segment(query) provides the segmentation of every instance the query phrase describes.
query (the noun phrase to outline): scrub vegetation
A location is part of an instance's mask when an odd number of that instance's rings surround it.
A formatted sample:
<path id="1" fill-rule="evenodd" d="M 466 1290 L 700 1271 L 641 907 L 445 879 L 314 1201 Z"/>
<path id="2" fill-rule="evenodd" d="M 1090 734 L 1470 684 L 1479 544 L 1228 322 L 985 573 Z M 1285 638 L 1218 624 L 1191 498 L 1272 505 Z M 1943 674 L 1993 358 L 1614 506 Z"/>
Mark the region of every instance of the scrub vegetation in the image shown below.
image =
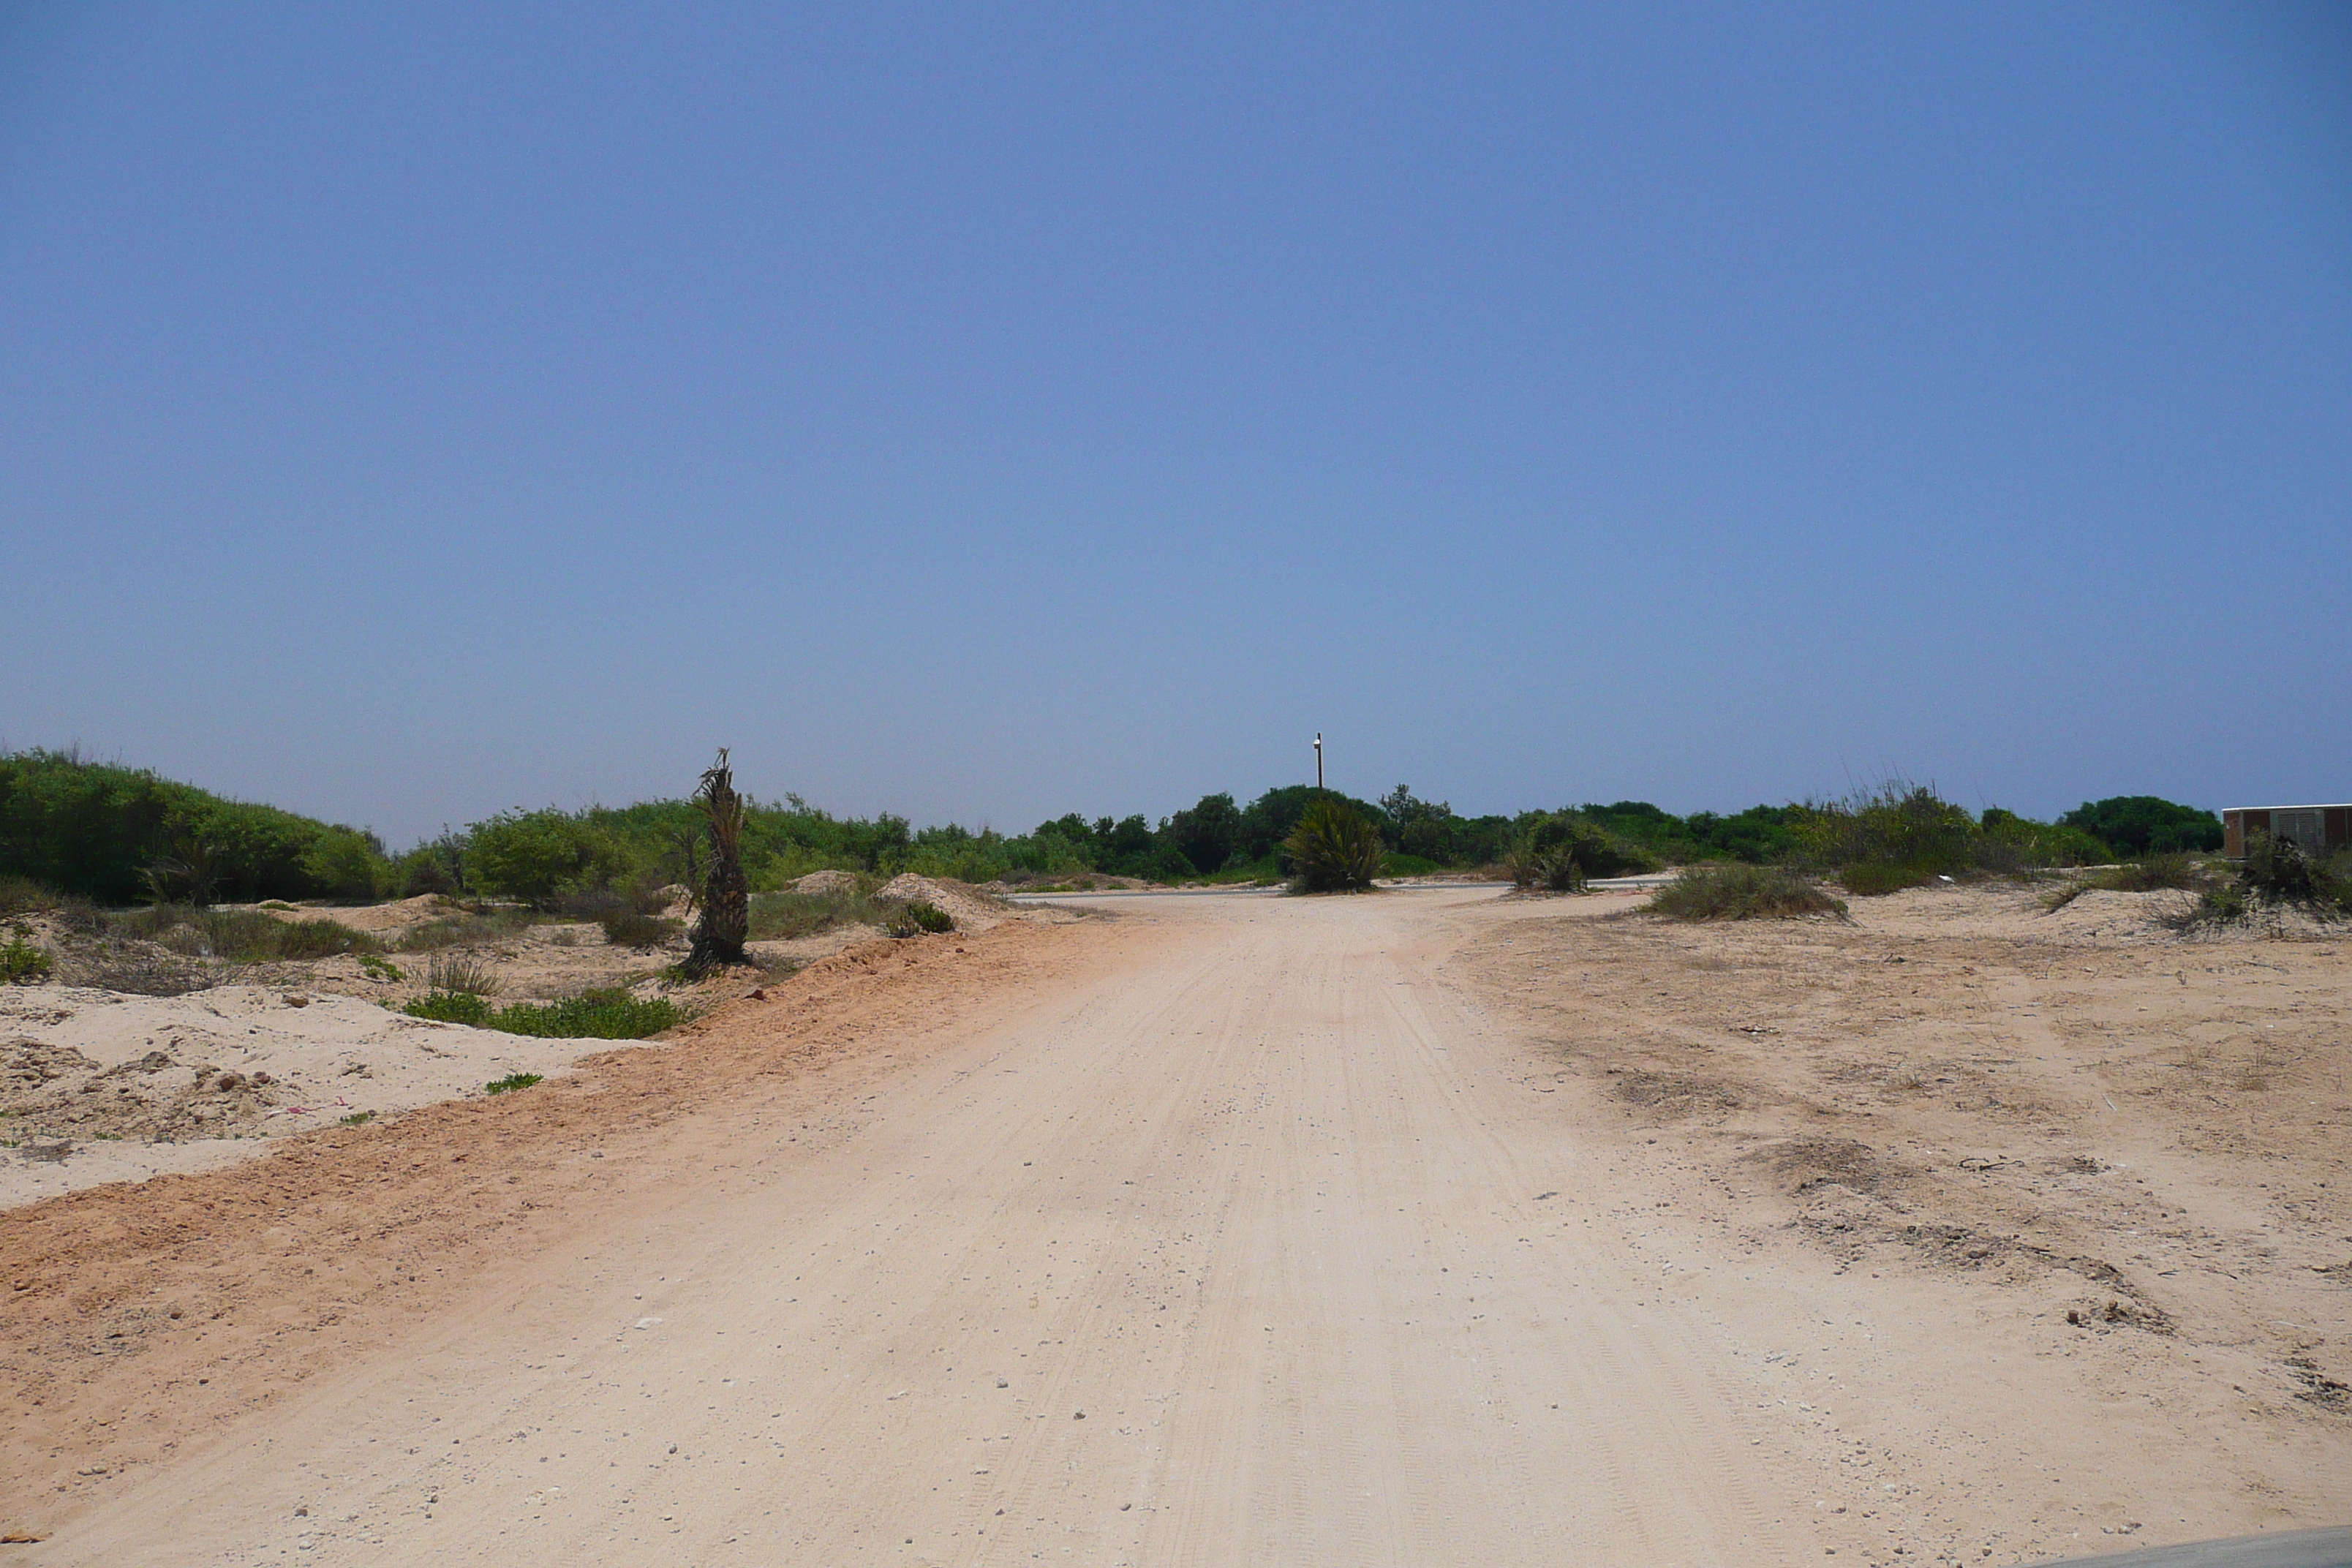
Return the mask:
<path id="1" fill-rule="evenodd" d="M 726 855 L 740 866 L 743 934 L 755 941 L 808 933 L 855 919 L 887 923 L 859 892 L 797 895 L 793 884 L 815 870 L 849 872 L 865 889 L 900 873 L 1020 887 L 1104 876 L 1159 881 L 1353 885 L 1368 877 L 1485 870 L 1529 888 L 1570 890 L 1592 879 L 1715 863 L 1791 866 L 1864 897 L 1967 874 L 2015 874 L 2207 851 L 2219 845 L 2220 823 L 2212 813 L 2146 795 L 2092 801 L 2048 824 L 1995 806 L 1973 814 L 1926 785 L 1898 779 L 1840 798 L 1679 816 L 1640 800 L 1471 816 L 1401 784 L 1374 802 L 1304 785 L 1270 789 L 1246 803 L 1220 792 L 1160 819 L 1067 813 L 1018 835 L 949 824 L 916 829 L 903 816 L 839 817 L 788 793 L 779 801 L 731 794 L 719 813 Z M 661 947 L 678 933 L 668 906 L 681 885 L 708 901 L 713 868 L 730 884 L 730 928 L 735 915 L 732 868 L 714 868 L 714 805 L 708 784 L 692 797 L 609 806 L 508 811 L 438 835 L 395 856 L 369 832 L 223 797 L 147 773 L 53 751 L 0 754 L 0 913 L 73 900 L 118 908 L 143 902 L 140 931 L 193 955 L 253 960 L 374 952 L 374 939 L 336 923 L 206 910 L 214 903 L 283 899 L 361 901 L 437 892 L 464 905 L 444 919 L 407 928 L 395 945 L 411 953 L 499 941 L 550 915 L 597 923 L 613 944 Z"/>
<path id="2" fill-rule="evenodd" d="M 1706 921 L 1846 915 L 1847 906 L 1804 875 L 1786 866 L 1757 866 L 1736 861 L 1702 863 L 1687 867 L 1645 906 L 1652 912 L 1684 921 Z"/>
<path id="3" fill-rule="evenodd" d="M 1352 804 L 1340 798 L 1310 801 L 1284 843 L 1285 853 L 1294 871 L 1296 887 L 1305 892 L 1345 892 L 1369 890 L 1381 869 L 1384 854 L 1380 834 L 1370 819 Z"/>
<path id="4" fill-rule="evenodd" d="M 669 998 L 639 999 L 623 988 L 592 989 L 579 995 L 545 1004 L 518 1003 L 496 1008 L 478 992 L 435 991 L 408 1004 L 403 1011 L 415 1017 L 475 1026 L 534 1037 L 631 1039 L 649 1037 L 685 1021 L 688 1015 Z"/>
<path id="5" fill-rule="evenodd" d="M 2251 920 L 2268 911 L 2291 910 L 2325 921 L 2352 917 L 2352 848 L 2340 848 L 2326 858 L 2308 855 L 2295 843 L 2256 829 L 2248 835 L 2245 856 L 2234 878 L 2225 881 L 2210 879 L 2198 900 L 2177 921 L 2185 930 L 2202 925 L 2224 925 Z"/>

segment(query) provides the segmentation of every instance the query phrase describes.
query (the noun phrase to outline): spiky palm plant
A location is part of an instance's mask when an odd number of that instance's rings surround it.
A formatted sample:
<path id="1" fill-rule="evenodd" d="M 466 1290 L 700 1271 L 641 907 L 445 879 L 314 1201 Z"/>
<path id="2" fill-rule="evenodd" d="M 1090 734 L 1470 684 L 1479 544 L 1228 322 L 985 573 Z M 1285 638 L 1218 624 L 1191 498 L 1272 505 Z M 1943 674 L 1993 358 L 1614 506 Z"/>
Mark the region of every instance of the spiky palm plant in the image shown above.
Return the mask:
<path id="1" fill-rule="evenodd" d="M 706 817 L 709 834 L 709 857 L 699 919 L 693 931 L 691 951 L 684 967 L 688 974 L 699 977 L 727 964 L 744 963 L 749 922 L 749 889 L 740 853 L 745 817 L 744 803 L 733 788 L 728 748 L 720 748 L 714 766 L 704 773 L 694 797 Z"/>
<path id="2" fill-rule="evenodd" d="M 1301 890 L 1314 892 L 1368 890 L 1382 868 L 1383 851 L 1378 830 L 1369 819 L 1342 802 L 1319 799 L 1309 804 L 1283 846 Z"/>
<path id="3" fill-rule="evenodd" d="M 1541 845 L 1534 841 L 1533 836 L 1524 836 L 1506 857 L 1505 868 L 1514 884 L 1522 890 L 1538 888 L 1558 892 L 1582 892 L 1587 879 L 1571 844 Z"/>

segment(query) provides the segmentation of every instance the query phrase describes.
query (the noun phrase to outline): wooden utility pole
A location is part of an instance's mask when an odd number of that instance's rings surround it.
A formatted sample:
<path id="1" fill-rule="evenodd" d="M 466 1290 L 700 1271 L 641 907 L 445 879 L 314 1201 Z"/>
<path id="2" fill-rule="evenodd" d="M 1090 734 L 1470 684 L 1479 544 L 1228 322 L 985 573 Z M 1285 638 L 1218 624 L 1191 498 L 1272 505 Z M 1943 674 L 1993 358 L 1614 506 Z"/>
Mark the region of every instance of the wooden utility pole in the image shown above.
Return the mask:
<path id="1" fill-rule="evenodd" d="M 1316 754 L 1317 776 L 1317 787 L 1319 793 L 1324 789 L 1324 770 L 1323 749 L 1324 743 L 1322 734 L 1318 731 L 1314 742 L 1314 748 Z"/>

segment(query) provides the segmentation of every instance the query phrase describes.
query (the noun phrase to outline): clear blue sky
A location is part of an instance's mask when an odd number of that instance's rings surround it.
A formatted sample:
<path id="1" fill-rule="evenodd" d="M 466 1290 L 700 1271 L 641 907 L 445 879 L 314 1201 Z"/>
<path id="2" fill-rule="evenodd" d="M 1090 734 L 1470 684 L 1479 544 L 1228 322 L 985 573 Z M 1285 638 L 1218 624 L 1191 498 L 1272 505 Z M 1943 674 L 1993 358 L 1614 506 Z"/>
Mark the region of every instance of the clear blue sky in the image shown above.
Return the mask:
<path id="1" fill-rule="evenodd" d="M 1336 785 L 1370 795 L 1402 780 L 1467 812 L 1642 796 L 1680 811 L 1811 795 L 1900 769 L 1965 801 L 2052 814 L 2093 795 L 2153 792 L 2209 805 L 2352 792 L 2352 11 L 2189 5 L 725 8 L 9 5 L 0 19 L 0 742 L 65 744 L 409 839 L 508 806 L 680 793 L 722 742 L 755 794 L 1019 829 L 1061 811 L 1167 813 L 1205 792 L 1298 781 L 1327 731 Z"/>

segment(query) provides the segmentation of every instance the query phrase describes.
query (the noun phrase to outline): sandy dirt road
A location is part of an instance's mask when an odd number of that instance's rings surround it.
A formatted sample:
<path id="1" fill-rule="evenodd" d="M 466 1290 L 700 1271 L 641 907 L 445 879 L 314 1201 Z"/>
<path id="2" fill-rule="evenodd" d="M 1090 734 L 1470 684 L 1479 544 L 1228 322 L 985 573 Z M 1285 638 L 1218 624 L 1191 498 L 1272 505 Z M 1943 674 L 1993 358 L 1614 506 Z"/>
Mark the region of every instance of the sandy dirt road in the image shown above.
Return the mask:
<path id="1" fill-rule="evenodd" d="M 101 1423 L 172 1423 L 161 1388 L 216 1401 L 203 1423 L 13 1515 L 49 1535 L 0 1563 L 1740 1563 L 1988 1561 L 2104 1546 L 2102 1520 L 2177 1540 L 2278 1526 L 2351 1473 L 2330 1434 L 2186 1430 L 2175 1412 L 2111 1398 L 1983 1299 L 1750 1236 L 1684 1203 L 1652 1134 L 1580 1121 L 1556 1055 L 1459 979 L 1464 945 L 1529 913 L 1477 890 L 1338 900 L 1206 898 L 1106 902 L 1109 922 L 992 937 L 1054 947 L 1020 982 L 926 994 L 848 1058 L 735 1082 L 690 1116 L 481 1153 L 559 1193 L 561 1219 L 436 1258 L 427 1310 L 348 1304 L 307 1373 L 240 1407 L 191 1384 L 199 1352 L 158 1344 L 152 1381 L 51 1389 L 49 1457 L 131 1440 Z M 2284 1505 L 2265 1512 L 2233 1479 L 2273 1466 Z M 713 1028 L 753 1050 L 765 1026 L 750 1003 Z"/>

